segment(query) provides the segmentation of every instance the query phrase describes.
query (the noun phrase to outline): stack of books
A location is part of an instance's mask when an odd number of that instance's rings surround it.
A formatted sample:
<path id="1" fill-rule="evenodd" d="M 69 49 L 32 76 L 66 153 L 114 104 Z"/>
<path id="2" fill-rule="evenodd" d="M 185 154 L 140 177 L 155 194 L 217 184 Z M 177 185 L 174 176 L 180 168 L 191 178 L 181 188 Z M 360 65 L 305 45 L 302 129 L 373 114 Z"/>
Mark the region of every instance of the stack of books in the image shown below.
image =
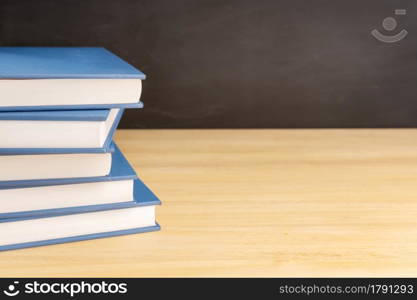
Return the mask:
<path id="1" fill-rule="evenodd" d="M 144 185 L 112 139 L 124 110 L 130 108 L 143 108 L 140 101 L 141 85 L 145 75 L 112 53 L 102 48 L 48 47 L 0 47 L 0 250 L 6 250 L 158 230 L 159 226 L 155 220 L 155 207 L 161 201 Z"/>

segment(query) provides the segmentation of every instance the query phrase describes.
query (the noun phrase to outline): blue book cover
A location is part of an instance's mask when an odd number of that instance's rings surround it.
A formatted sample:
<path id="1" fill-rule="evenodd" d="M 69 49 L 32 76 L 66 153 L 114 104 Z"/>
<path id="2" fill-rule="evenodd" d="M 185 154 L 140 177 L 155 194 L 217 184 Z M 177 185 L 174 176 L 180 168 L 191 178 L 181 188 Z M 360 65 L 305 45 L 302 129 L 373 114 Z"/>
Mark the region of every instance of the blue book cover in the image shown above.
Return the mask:
<path id="1" fill-rule="evenodd" d="M 4 213 L 0 213 L 0 223 L 6 221 L 5 219 L 13 219 L 17 220 L 21 218 L 25 219 L 29 217 L 53 216 L 62 215 L 82 213 L 108 210 L 141 206 L 160 205 L 161 203 L 154 193 L 138 178 L 134 182 L 133 197 L 134 201 L 112 203 L 104 204 L 61 208 L 38 210 L 18 212 Z M 57 203 L 59 203 L 59 199 L 57 199 Z"/>
<path id="2" fill-rule="evenodd" d="M 25 121 L 83 121 L 88 122 L 105 121 L 110 113 L 110 109 L 91 109 L 87 110 L 71 110 L 31 111 L 12 111 L 14 112 L 6 111 L 0 111 L 0 120 Z"/>
<path id="3" fill-rule="evenodd" d="M 144 103 L 140 101 L 136 103 L 112 104 L 99 104 L 67 105 L 57 105 L 35 106 L 8 106 L 4 107 L 0 106 L 0 111 L 10 112 L 29 111 L 43 111 L 52 110 L 50 111 L 59 110 L 74 110 L 97 109 L 119 108 L 128 109 L 136 109 L 144 107 Z"/>
<path id="4" fill-rule="evenodd" d="M 66 210 L 56 211 L 53 213 L 47 212 L 43 214 L 38 214 L 28 215 L 21 217 L 17 217 L 0 219 L 0 223 L 15 222 L 37 219 L 65 216 L 95 212 L 98 212 L 106 210 L 125 209 L 141 206 L 152 206 L 161 204 L 158 198 L 139 180 L 137 180 L 135 186 L 135 201 L 133 201 L 129 204 L 124 206 L 111 206 L 91 208 L 79 208 L 76 210 Z M 148 232 L 160 230 L 160 226 L 156 223 L 154 226 L 150 226 L 105 232 L 101 232 L 90 234 L 80 235 L 61 238 L 50 239 L 13 244 L 4 245 L 0 246 L 0 251 L 14 250 L 16 249 L 34 247 L 70 242 L 88 240 L 100 238 L 132 234 Z"/>
<path id="5" fill-rule="evenodd" d="M 62 97 L 55 97 L 56 89 L 52 94 L 45 91 L 45 88 L 50 88 L 58 84 L 57 79 L 132 79 L 140 81 L 146 78 L 145 74 L 106 49 L 99 47 L 0 47 L 0 79 L 3 79 L 2 86 L 3 92 L 7 94 L 5 100 L 0 102 L 0 111 L 83 109 L 121 108 L 143 108 L 143 103 L 139 102 L 140 93 L 139 85 L 137 98 L 132 99 L 132 93 L 124 93 L 127 89 L 121 88 L 119 96 L 112 96 L 102 102 L 91 99 L 95 97 L 84 95 L 88 91 L 95 95 L 110 95 L 115 91 L 113 86 L 111 94 L 105 94 L 109 85 L 96 85 L 88 90 L 78 93 L 78 88 L 72 89 L 65 84 L 57 90 L 64 90 Z M 20 91 L 30 91 L 34 88 L 36 97 L 27 100 L 30 93 L 21 93 Z M 28 89 L 24 82 L 29 82 L 37 79 L 36 85 Z M 56 81 L 46 87 L 43 82 L 49 79 Z M 68 101 L 67 93 L 73 98 L 79 101 Z M 105 87 L 105 89 L 99 89 L 98 86 Z M 3 90 L 9 86 L 11 89 Z M 9 96 L 18 97 L 15 99 Z"/>
<path id="6" fill-rule="evenodd" d="M 102 110 L 84 110 L 62 111 L 36 111 L 14 112 L 0 112 L 0 120 L 39 120 L 48 121 L 46 120 L 55 121 L 105 121 L 110 111 L 109 109 L 104 109 Z M 120 109 L 113 123 L 105 141 L 102 147 L 98 148 L 0 148 L 0 155 L 22 155 L 61 154 L 84 153 L 107 153 L 113 151 L 112 140 L 116 130 L 124 112 L 124 109 Z"/>
<path id="7" fill-rule="evenodd" d="M 135 228 L 130 229 L 113 231 L 82 235 L 69 237 L 46 240 L 31 242 L 22 243 L 0 246 L 0 251 L 5 251 L 36 247 L 58 244 L 89 240 L 119 236 L 157 231 L 161 229 L 160 225 L 157 222 L 155 226 L 151 226 Z"/>
<path id="8" fill-rule="evenodd" d="M 145 74 L 140 71 L 106 49 L 99 47 L 0 47 L 0 79 L 88 79 L 95 78 L 110 79 L 129 78 L 145 80 Z"/>
<path id="9" fill-rule="evenodd" d="M 115 143 L 112 143 L 112 162 L 111 169 L 109 175 L 105 176 L 93 177 L 71 178 L 49 179 L 26 180 L 8 181 L 0 181 L 0 189 L 22 188 L 27 187 L 45 186 L 54 185 L 73 184 L 78 183 L 97 182 L 104 181 L 123 180 L 136 179 L 137 177 L 135 172 L 120 150 Z"/>

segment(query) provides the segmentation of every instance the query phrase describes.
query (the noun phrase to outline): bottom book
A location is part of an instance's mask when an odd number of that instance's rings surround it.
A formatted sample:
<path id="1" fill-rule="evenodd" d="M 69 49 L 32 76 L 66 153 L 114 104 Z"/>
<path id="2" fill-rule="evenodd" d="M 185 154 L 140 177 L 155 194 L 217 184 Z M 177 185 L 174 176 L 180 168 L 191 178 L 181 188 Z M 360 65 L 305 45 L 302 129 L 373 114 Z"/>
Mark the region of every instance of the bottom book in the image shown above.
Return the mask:
<path id="1" fill-rule="evenodd" d="M 34 218 L 34 217 L 14 219 L 5 219 L 0 221 L 0 251 L 62 243 L 92 239 L 137 233 L 147 232 L 159 230 L 160 226 L 156 223 L 155 216 L 155 205 L 143 206 L 103 211 L 75 214 L 60 215 Z"/>

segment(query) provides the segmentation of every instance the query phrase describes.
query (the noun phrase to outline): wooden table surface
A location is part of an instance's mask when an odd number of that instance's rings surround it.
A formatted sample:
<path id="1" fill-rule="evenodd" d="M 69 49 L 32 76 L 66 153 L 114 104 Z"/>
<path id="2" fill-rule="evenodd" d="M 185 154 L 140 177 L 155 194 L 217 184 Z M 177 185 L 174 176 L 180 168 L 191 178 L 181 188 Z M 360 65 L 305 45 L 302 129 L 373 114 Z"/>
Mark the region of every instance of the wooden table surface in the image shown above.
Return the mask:
<path id="1" fill-rule="evenodd" d="M 116 140 L 141 177 L 164 202 L 156 211 L 163 231 L 5 252 L 0 253 L 0 276 L 147 276 L 164 277 L 187 276 L 387 276 L 417 276 L 417 130 L 119 130 Z"/>

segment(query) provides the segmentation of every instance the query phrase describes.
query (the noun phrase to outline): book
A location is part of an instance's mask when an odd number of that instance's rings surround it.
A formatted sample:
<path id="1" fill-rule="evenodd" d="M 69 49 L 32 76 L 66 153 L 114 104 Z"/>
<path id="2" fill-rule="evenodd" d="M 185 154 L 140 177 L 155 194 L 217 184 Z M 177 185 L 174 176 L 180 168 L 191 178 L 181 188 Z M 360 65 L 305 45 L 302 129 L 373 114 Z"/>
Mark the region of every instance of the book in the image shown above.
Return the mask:
<path id="1" fill-rule="evenodd" d="M 7 188 L 0 188 L 0 219 L 5 218 L 15 218 L 48 214 L 85 212 L 99 210 L 120 208 L 136 206 L 146 200 L 147 203 L 154 202 L 158 204 L 159 200 L 137 176 L 133 169 L 123 155 L 119 152 L 120 158 L 113 160 L 112 170 L 109 176 L 110 180 L 104 180 L 93 182 L 81 182 L 65 184 L 24 187 L 15 186 Z M 134 200 L 140 200 L 140 203 Z"/>
<path id="2" fill-rule="evenodd" d="M 28 148 L 33 153 L 47 153 L 48 149 L 55 152 L 66 148 L 68 153 L 75 148 L 81 149 L 86 148 L 96 148 L 99 152 L 99 148 L 108 149 L 111 143 L 114 133 L 123 114 L 123 109 L 116 108 L 112 109 L 83 110 L 33 111 L 5 112 L 0 112 L 0 154 L 17 153 L 29 153 Z"/>
<path id="3" fill-rule="evenodd" d="M 4 219 L 0 220 L 0 251 L 17 249 L 84 240 L 144 232 L 155 231 L 160 229 L 155 219 L 155 204 L 142 203 L 144 205 L 135 207 L 84 213 L 55 215 L 51 216 L 19 218 L 13 219 Z"/>
<path id="4" fill-rule="evenodd" d="M 2 95 L 0 102 L 0 110 L 12 111 L 17 110 L 39 110 L 80 108 L 85 109 L 91 108 L 118 107 L 124 108 L 139 104 L 142 82 L 145 78 L 144 74 L 120 58 L 103 48 L 95 47 L 0 47 L 0 88 Z"/>
<path id="5" fill-rule="evenodd" d="M 29 154 L 24 154 L 18 153 L 14 155 L 0 155 L 0 188 L 14 186 L 24 186 L 28 184 L 38 185 L 45 181 L 50 182 L 62 180 L 89 178 L 108 176 L 111 170 L 113 157 L 121 154 L 115 152 L 115 147 L 113 143 L 105 153 L 89 151 L 92 149 L 75 149 L 74 153 L 67 153 L 67 149 L 61 152 L 60 149 L 52 149 L 51 153 L 35 152 L 31 153 L 31 149 L 26 149 Z"/>
<path id="6" fill-rule="evenodd" d="M 134 180 L 120 180 L 81 184 L 63 185 L 29 188 L 25 188 L 14 190 L 0 190 L 1 199 L 0 206 L 0 219 L 11 218 L 19 218 L 36 216 L 89 212 L 103 210 L 141 206 L 145 200 L 146 203 L 161 204 L 158 199 L 140 179 Z"/>
<path id="7" fill-rule="evenodd" d="M 47 178 L 41 179 L 36 173 L 37 169 L 31 171 L 34 179 L 20 180 L 8 180 L 0 181 L 0 189 L 20 188 L 42 186 L 58 185 L 107 181 L 136 179 L 136 173 L 127 161 L 115 143 L 113 142 L 111 147 L 109 168 L 110 170 L 107 175 L 99 176 L 91 176 L 87 177 L 83 176 L 79 177 Z M 42 154 L 40 157 L 46 156 Z M 19 155 L 15 156 L 19 158 Z M 86 166 L 87 169 L 90 166 Z"/>

